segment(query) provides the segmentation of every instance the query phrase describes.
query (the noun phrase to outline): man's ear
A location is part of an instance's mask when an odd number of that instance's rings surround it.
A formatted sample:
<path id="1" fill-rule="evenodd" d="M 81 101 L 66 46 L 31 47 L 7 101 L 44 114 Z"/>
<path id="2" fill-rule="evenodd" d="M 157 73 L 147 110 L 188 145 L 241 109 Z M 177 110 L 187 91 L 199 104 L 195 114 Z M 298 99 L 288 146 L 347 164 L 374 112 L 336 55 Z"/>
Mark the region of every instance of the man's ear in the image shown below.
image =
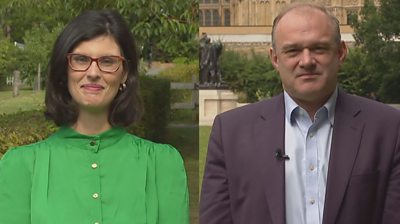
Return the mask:
<path id="1" fill-rule="evenodd" d="M 348 49 L 347 46 L 344 41 L 341 41 L 338 51 L 340 52 L 338 52 L 339 54 L 339 59 L 341 65 L 344 61 L 348 53 Z"/>
<path id="2" fill-rule="evenodd" d="M 278 61 L 275 49 L 271 47 L 269 50 L 269 54 L 270 60 L 273 66 L 277 71 L 278 69 L 278 64 L 277 59 Z"/>

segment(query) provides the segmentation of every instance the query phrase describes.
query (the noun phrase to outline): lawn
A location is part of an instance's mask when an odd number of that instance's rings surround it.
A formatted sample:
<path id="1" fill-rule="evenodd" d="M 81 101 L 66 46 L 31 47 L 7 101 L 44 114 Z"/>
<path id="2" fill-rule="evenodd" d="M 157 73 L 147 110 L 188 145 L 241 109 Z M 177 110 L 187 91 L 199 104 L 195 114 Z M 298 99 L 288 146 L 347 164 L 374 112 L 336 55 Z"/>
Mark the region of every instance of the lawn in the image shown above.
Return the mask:
<path id="1" fill-rule="evenodd" d="M 20 95 L 16 97 L 12 97 L 12 92 L 10 91 L 0 91 L 0 114 L 7 114 L 14 113 L 20 111 L 26 111 L 31 110 L 38 109 L 44 106 L 44 91 L 21 90 Z"/>
<path id="2" fill-rule="evenodd" d="M 201 191 L 201 186 L 203 177 L 205 161 L 206 159 L 207 149 L 209 137 L 211 131 L 211 127 L 209 126 L 200 126 L 199 129 L 199 188 Z"/>

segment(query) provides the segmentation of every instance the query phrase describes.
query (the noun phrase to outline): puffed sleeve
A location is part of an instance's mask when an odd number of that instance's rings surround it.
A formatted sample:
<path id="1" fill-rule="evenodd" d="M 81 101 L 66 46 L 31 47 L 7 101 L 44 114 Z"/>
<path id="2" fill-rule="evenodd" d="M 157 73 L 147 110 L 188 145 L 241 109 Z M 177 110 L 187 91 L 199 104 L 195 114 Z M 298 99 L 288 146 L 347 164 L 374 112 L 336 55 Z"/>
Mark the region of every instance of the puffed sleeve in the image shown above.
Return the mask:
<path id="1" fill-rule="evenodd" d="M 189 224 L 189 202 L 187 178 L 182 157 L 176 149 L 168 145 L 161 145 L 162 149 L 157 151 L 155 159 L 156 165 L 156 187 L 157 191 L 159 208 L 158 211 L 158 224 Z"/>
<path id="2" fill-rule="evenodd" d="M 15 224 L 29 224 L 31 219 L 30 212 L 30 202 L 32 173 L 32 169 L 34 161 L 34 154 L 21 147 L 9 150 L 0 161 L 0 223 Z"/>

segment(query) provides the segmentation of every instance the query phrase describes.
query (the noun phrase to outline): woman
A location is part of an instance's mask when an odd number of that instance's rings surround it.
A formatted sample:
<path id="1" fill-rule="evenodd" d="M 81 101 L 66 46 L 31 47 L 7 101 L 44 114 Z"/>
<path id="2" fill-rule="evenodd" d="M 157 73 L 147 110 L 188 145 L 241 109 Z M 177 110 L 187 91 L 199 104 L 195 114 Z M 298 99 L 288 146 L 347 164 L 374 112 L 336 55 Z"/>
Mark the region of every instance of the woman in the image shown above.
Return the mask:
<path id="1" fill-rule="evenodd" d="M 113 11 L 89 11 L 82 14 L 69 23 L 57 39 L 51 56 L 45 100 L 46 106 L 46 116 L 54 121 L 61 128 L 47 139 L 32 145 L 17 147 L 8 151 L 0 161 L 0 223 L 9 224 L 62 224 L 66 223 L 119 224 L 138 223 L 173 224 L 188 223 L 188 198 L 186 176 L 182 160 L 177 150 L 169 146 L 150 142 L 127 133 L 121 128 L 132 124 L 138 117 L 141 109 L 137 92 L 138 88 L 138 57 L 135 44 L 127 26 L 120 15 Z"/>

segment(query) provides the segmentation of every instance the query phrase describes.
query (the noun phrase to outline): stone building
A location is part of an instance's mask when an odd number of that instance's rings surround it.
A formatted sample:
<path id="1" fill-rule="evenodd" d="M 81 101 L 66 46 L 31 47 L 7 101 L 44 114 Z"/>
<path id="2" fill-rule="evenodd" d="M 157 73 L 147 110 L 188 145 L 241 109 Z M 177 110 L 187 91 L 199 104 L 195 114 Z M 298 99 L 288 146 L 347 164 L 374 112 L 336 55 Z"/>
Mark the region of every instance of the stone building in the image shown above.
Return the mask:
<path id="1" fill-rule="evenodd" d="M 227 48 L 233 48 L 246 51 L 252 49 L 259 51 L 266 51 L 271 41 L 271 31 L 273 20 L 280 10 L 288 4 L 295 2 L 313 2 L 325 5 L 340 21 L 341 27 L 342 39 L 351 45 L 354 41 L 353 34 L 353 30 L 349 25 L 349 20 L 352 14 L 358 14 L 365 0 L 271 0 L 200 0 L 199 8 L 200 34 L 205 33 L 210 37 L 212 41 L 222 41 Z M 379 5 L 379 0 L 375 0 L 375 4 Z"/>

